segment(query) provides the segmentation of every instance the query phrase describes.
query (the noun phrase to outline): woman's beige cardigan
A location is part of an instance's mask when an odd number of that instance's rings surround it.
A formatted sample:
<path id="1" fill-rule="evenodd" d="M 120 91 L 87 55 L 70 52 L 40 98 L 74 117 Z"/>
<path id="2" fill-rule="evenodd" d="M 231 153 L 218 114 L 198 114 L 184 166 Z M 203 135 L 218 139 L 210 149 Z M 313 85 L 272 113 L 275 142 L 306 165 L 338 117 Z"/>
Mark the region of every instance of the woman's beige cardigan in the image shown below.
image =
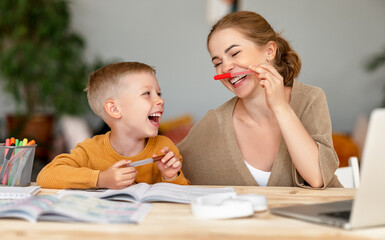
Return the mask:
<path id="1" fill-rule="evenodd" d="M 230 100 L 215 110 L 210 110 L 190 131 L 187 137 L 178 144 L 180 152 L 184 159 L 182 168 L 186 178 L 190 180 L 191 184 L 204 185 L 231 185 L 235 186 L 250 185 L 258 185 L 252 176 L 245 163 L 238 147 L 235 136 L 233 127 L 232 118 L 233 111 L 238 98 L 235 97 Z M 339 164 L 337 155 L 333 147 L 331 122 L 327 103 L 325 95 L 322 89 L 310 86 L 294 81 L 291 94 L 290 105 L 308 132 L 317 144 L 319 149 L 319 159 L 324 183 L 324 187 L 342 187 L 334 173 Z M 293 164 L 285 143 L 282 137 L 277 155 L 274 161 L 270 177 L 267 184 L 269 186 L 291 186 L 310 187 L 299 174 Z"/>

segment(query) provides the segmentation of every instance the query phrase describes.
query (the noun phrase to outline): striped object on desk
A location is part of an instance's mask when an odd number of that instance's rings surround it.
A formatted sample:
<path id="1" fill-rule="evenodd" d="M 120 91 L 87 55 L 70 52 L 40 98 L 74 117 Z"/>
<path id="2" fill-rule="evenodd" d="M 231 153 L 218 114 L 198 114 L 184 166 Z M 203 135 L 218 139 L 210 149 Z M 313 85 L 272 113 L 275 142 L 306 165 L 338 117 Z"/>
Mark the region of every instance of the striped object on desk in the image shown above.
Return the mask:
<path id="1" fill-rule="evenodd" d="M 40 186 L 17 187 L 12 187 L 4 186 L 5 187 L 0 187 L 0 199 L 16 199 L 27 198 L 36 195 L 40 190 Z"/>

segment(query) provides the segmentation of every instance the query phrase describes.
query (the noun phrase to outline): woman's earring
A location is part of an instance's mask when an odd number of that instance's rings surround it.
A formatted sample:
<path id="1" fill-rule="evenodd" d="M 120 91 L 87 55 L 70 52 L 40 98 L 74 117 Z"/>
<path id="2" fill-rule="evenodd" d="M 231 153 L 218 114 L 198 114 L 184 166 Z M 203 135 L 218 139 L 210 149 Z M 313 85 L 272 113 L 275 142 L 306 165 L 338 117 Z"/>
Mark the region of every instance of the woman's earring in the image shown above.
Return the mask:
<path id="1" fill-rule="evenodd" d="M 271 55 L 270 57 L 269 55 L 267 58 L 267 61 L 271 61 L 272 59 Z"/>

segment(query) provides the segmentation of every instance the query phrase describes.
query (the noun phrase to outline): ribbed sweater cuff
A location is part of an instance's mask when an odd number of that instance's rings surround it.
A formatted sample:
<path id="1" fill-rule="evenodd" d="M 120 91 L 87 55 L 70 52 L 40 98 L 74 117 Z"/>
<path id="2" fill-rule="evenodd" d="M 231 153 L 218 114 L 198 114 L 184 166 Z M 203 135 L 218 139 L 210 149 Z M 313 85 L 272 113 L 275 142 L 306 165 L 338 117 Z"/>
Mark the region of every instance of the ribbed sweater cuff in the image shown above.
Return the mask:
<path id="1" fill-rule="evenodd" d="M 100 170 L 92 170 L 90 176 L 89 185 L 90 183 L 90 188 L 97 188 L 98 174 L 99 176 Z"/>
<path id="2" fill-rule="evenodd" d="M 182 185 L 189 185 L 190 183 L 185 177 L 183 173 L 180 170 L 178 177 L 170 181 L 165 180 L 162 176 L 162 182 L 166 182 Z"/>

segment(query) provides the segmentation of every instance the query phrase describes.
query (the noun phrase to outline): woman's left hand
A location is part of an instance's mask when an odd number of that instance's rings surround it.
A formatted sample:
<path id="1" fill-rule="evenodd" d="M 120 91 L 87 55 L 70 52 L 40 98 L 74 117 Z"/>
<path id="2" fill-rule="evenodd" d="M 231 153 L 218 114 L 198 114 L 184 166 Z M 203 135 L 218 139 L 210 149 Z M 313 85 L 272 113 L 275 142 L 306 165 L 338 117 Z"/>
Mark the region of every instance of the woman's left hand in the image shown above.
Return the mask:
<path id="1" fill-rule="evenodd" d="M 273 111 L 285 105 L 284 87 L 283 78 L 273 66 L 268 64 L 259 64 L 257 65 L 249 66 L 249 69 L 257 73 L 256 76 L 259 81 L 261 86 L 265 89 L 266 102 L 269 108 Z"/>

